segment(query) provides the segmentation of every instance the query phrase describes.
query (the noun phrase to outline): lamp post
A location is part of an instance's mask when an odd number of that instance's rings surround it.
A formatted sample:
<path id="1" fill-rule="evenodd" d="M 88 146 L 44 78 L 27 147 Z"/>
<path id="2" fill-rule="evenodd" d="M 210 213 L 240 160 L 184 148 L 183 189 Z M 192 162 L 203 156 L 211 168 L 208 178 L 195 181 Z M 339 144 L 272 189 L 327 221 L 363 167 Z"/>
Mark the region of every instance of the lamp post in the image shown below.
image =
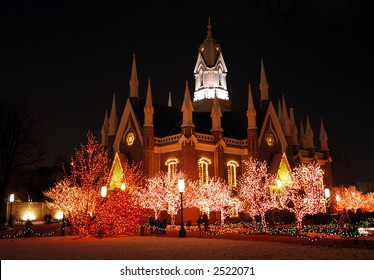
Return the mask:
<path id="1" fill-rule="evenodd" d="M 324 192 L 325 190 L 326 206 L 328 213 L 328 222 L 330 222 L 330 195 L 331 197 L 330 190 L 327 188 L 325 188 Z"/>
<path id="2" fill-rule="evenodd" d="M 183 214 L 183 195 L 185 184 L 184 179 L 179 179 L 178 182 L 178 189 L 180 193 L 181 197 L 181 227 L 179 233 L 179 237 L 186 237 L 186 231 L 184 227 Z"/>
<path id="3" fill-rule="evenodd" d="M 9 227 L 13 227 L 12 211 L 12 205 L 14 201 L 14 194 L 10 194 L 9 198 L 10 206 L 9 217 L 8 221 Z"/>
<path id="4" fill-rule="evenodd" d="M 104 199 L 106 197 L 107 193 L 107 187 L 106 186 L 102 186 L 101 189 L 101 195 Z"/>

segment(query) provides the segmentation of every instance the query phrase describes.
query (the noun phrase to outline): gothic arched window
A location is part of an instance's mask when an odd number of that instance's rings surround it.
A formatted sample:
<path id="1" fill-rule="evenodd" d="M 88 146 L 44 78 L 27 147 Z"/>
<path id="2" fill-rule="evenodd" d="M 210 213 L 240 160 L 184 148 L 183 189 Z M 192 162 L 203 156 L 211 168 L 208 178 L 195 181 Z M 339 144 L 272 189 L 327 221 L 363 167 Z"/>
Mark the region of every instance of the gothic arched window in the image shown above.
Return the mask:
<path id="1" fill-rule="evenodd" d="M 239 164 L 235 161 L 230 161 L 227 163 L 228 181 L 228 182 L 231 188 L 235 188 L 237 185 L 237 167 L 239 167 Z"/>
<path id="2" fill-rule="evenodd" d="M 171 178 L 175 176 L 177 172 L 176 170 L 177 168 L 178 160 L 173 158 L 174 159 L 169 159 L 165 162 L 165 166 L 166 164 L 168 168 L 168 177 Z"/>
<path id="3" fill-rule="evenodd" d="M 198 162 L 199 172 L 199 177 L 202 185 L 203 184 L 208 183 L 209 179 L 209 174 L 208 167 L 211 162 L 210 160 L 205 158 L 201 158 Z"/>

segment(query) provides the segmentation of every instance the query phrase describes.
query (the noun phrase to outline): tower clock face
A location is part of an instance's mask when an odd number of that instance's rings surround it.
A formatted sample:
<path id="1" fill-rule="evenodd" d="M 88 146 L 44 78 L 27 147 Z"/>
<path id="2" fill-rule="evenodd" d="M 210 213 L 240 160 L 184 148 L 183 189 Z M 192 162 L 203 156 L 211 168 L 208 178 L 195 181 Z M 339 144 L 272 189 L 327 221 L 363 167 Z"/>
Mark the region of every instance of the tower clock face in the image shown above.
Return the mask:
<path id="1" fill-rule="evenodd" d="M 128 133 L 127 131 L 126 138 L 126 143 L 128 146 L 132 146 L 135 140 L 135 135 L 133 131 L 129 131 Z"/>
<path id="2" fill-rule="evenodd" d="M 274 146 L 275 144 L 275 140 L 276 142 L 275 135 L 271 132 L 269 132 L 266 134 L 266 138 L 265 139 L 268 146 Z"/>

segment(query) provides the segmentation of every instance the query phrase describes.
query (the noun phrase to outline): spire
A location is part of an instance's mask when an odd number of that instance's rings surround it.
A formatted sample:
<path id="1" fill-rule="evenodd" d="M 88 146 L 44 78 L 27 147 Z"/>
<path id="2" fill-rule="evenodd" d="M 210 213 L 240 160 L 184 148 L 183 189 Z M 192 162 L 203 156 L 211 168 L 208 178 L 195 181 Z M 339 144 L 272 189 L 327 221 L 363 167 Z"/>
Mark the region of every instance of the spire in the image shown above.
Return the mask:
<path id="1" fill-rule="evenodd" d="M 281 125 L 283 121 L 282 120 L 282 108 L 280 100 L 278 98 L 278 107 L 277 116 L 280 123 Z"/>
<path id="2" fill-rule="evenodd" d="M 294 113 L 294 108 L 290 108 L 290 121 L 292 145 L 299 145 L 298 138 L 298 132 L 295 120 Z"/>
<path id="3" fill-rule="evenodd" d="M 148 83 L 147 93 L 146 100 L 144 110 L 144 126 L 153 126 L 153 118 L 154 108 L 152 102 L 151 83 L 149 78 Z"/>
<path id="4" fill-rule="evenodd" d="M 263 59 L 261 59 L 261 70 L 260 85 L 261 97 L 260 101 L 263 102 L 261 101 L 269 100 L 269 90 L 268 92 L 269 86 L 267 82 L 264 65 L 263 63 Z"/>
<path id="5" fill-rule="evenodd" d="M 321 120 L 320 130 L 320 134 L 319 138 L 321 147 L 320 148 L 321 151 L 329 151 L 328 145 L 327 143 L 328 137 L 325 130 L 322 119 Z"/>
<path id="6" fill-rule="evenodd" d="M 304 129 L 303 124 L 301 119 L 300 122 L 300 140 L 299 138 L 300 146 L 303 148 L 307 147 L 306 146 L 306 141 Z"/>
<path id="7" fill-rule="evenodd" d="M 113 98 L 112 103 L 111 112 L 109 120 L 109 136 L 113 136 L 116 135 L 117 131 L 117 121 L 116 104 L 115 93 L 113 93 Z"/>
<path id="8" fill-rule="evenodd" d="M 291 131 L 290 120 L 288 114 L 288 110 L 286 104 L 284 95 L 282 95 L 282 123 L 283 129 L 285 136 L 291 136 Z"/>
<path id="9" fill-rule="evenodd" d="M 109 124 L 107 111 L 106 109 L 104 119 L 101 131 L 102 140 L 101 141 L 101 146 L 107 146 L 108 144 L 108 138 Z"/>
<path id="10" fill-rule="evenodd" d="M 308 114 L 307 116 L 306 129 L 305 134 L 305 138 L 306 144 L 305 148 L 308 149 L 313 149 L 315 148 L 314 143 L 314 134 L 313 132 L 310 124 Z"/>
<path id="11" fill-rule="evenodd" d="M 253 98 L 250 84 L 249 83 L 248 90 L 248 100 L 247 115 L 248 125 L 248 129 L 255 129 L 257 128 L 256 123 L 256 112 L 254 106 Z"/>
<path id="12" fill-rule="evenodd" d="M 181 111 L 183 112 L 183 122 L 181 126 L 182 127 L 190 126 L 194 127 L 193 119 L 192 116 L 192 112 L 194 111 L 190 95 L 189 87 L 188 86 L 188 81 L 186 81 L 186 84 L 184 97 Z"/>
<path id="13" fill-rule="evenodd" d="M 130 93 L 129 97 L 132 98 L 139 98 L 138 92 L 139 80 L 138 80 L 136 64 L 135 54 L 134 53 L 133 58 L 132 67 L 130 81 L 129 80 L 130 89 Z"/>
<path id="14" fill-rule="evenodd" d="M 221 119 L 222 115 L 220 107 L 218 97 L 217 99 L 217 95 L 215 95 L 215 97 L 213 101 L 213 104 L 210 117 L 212 118 L 212 126 L 211 131 L 223 131 L 221 125 Z"/>
<path id="15" fill-rule="evenodd" d="M 171 97 L 171 93 L 169 90 L 168 103 L 168 107 L 172 107 L 172 101 Z"/>

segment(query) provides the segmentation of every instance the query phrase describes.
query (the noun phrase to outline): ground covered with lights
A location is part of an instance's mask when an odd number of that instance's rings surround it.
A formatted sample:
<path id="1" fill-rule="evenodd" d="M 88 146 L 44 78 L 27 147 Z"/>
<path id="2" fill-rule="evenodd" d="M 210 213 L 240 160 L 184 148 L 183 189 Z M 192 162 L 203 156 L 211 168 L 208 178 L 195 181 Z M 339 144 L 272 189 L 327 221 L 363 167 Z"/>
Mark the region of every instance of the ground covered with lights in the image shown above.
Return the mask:
<path id="1" fill-rule="evenodd" d="M 187 230 L 187 238 L 178 238 L 179 228 L 168 228 L 165 234 L 162 232 L 150 233 L 149 228 L 137 231 L 132 235 L 121 235 L 113 237 L 70 236 L 68 229 L 61 235 L 61 224 L 35 224 L 30 238 L 25 238 L 23 229 L 21 225 L 12 229 L 2 229 L 0 243 L 1 249 L 0 254 L 1 260 L 26 260 L 30 259 L 49 260 L 65 260 L 84 259 L 88 260 L 123 259 L 141 259 L 145 260 L 168 259 L 226 259 L 237 260 L 241 259 L 272 260 L 367 260 L 374 260 L 374 236 L 350 236 L 316 231 L 311 228 L 299 233 L 294 233 L 286 228 L 281 231 L 274 230 L 268 233 L 254 232 L 244 228 L 227 228 L 223 231 L 212 227 L 210 231 L 206 233 L 193 227 Z"/>

